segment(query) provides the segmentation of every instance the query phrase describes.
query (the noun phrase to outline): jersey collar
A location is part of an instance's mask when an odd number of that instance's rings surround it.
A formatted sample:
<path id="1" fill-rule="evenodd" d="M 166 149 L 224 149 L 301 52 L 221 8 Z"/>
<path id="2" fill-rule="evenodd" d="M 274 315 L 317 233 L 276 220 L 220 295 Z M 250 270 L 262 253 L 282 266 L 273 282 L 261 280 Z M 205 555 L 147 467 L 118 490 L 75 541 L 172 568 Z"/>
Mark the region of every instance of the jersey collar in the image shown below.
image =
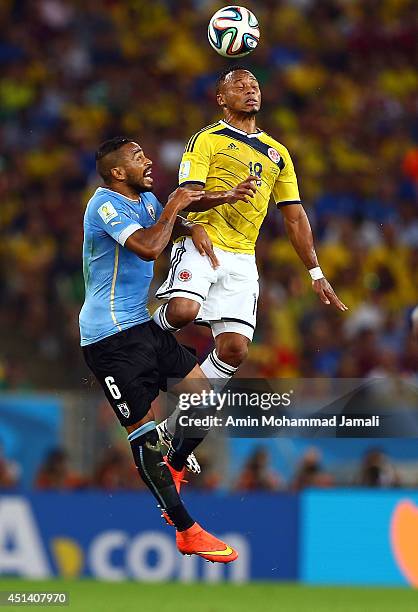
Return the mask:
<path id="1" fill-rule="evenodd" d="M 122 198 L 135 203 L 141 202 L 141 196 L 138 196 L 138 199 L 133 199 L 126 196 L 109 188 L 102 187 L 98 187 L 96 191 L 106 191 L 112 193 L 114 196 Z"/>
<path id="2" fill-rule="evenodd" d="M 258 137 L 264 132 L 261 130 L 256 131 L 258 132 L 248 134 L 248 133 L 233 126 L 224 120 L 220 120 L 220 123 L 224 125 L 227 128 L 243 135 L 249 138 L 253 138 Z"/>

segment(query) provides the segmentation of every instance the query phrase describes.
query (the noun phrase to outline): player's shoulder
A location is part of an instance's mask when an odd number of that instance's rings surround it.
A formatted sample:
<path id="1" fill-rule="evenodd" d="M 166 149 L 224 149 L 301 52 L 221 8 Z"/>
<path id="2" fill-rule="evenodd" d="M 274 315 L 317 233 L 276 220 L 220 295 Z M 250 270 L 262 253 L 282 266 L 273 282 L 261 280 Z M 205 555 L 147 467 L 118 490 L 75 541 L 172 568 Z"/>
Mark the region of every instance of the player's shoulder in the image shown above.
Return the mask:
<path id="1" fill-rule="evenodd" d="M 192 153 L 197 143 L 200 145 L 203 142 L 207 141 L 222 125 L 220 121 L 210 124 L 193 134 L 187 143 L 185 149 L 185 153 Z"/>
<path id="2" fill-rule="evenodd" d="M 276 149 L 281 155 L 286 157 L 289 156 L 289 152 L 285 145 L 277 140 L 267 132 L 263 131 L 259 137 L 260 140 L 269 146 Z"/>
<path id="3" fill-rule="evenodd" d="M 113 203 L 123 203 L 123 199 L 115 192 L 110 189 L 103 187 L 98 187 L 91 197 L 88 202 L 88 206 L 94 206 L 97 204 L 99 205 L 109 201 Z"/>
<path id="4" fill-rule="evenodd" d="M 102 187 L 98 187 L 88 202 L 87 205 L 85 214 L 87 218 L 94 218 L 98 213 L 105 223 L 106 223 L 112 218 L 120 214 L 116 211 L 124 207 L 124 202 L 116 193 L 109 189 Z"/>

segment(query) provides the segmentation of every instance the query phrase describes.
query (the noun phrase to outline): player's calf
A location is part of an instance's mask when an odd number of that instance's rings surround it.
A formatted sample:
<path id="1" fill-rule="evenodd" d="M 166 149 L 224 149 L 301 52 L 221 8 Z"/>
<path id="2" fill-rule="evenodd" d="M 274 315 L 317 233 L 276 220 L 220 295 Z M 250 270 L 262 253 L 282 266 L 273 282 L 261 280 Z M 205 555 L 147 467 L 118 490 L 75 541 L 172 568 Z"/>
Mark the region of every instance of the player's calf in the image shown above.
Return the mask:
<path id="1" fill-rule="evenodd" d="M 168 516 L 179 532 L 190 528 L 195 522 L 188 513 L 182 502 L 170 471 L 163 458 L 160 448 L 159 438 L 154 421 L 149 421 L 130 432 L 128 436 L 137 469 L 143 481 L 148 487 L 162 509 Z"/>
<path id="2" fill-rule="evenodd" d="M 230 332 L 226 332 L 215 336 L 216 347 L 207 357 L 201 366 L 202 371 L 211 382 L 216 391 L 220 392 L 226 385 L 230 379 L 235 374 L 240 364 L 247 358 L 249 339 L 240 334 Z"/>

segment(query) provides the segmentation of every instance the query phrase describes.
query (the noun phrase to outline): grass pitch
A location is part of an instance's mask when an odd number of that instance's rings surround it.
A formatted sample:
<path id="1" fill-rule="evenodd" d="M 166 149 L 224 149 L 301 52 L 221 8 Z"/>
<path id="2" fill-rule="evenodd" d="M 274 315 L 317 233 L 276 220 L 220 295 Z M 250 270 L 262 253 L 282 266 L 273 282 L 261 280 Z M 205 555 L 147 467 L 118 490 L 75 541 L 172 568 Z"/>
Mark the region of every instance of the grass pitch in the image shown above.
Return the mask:
<path id="1" fill-rule="evenodd" d="M 60 609 L 70 612 L 211 612 L 375 612 L 418 612 L 418 592 L 408 589 L 383 588 L 313 587 L 294 584 L 262 583 L 251 583 L 242 585 L 220 584 L 139 583 L 135 582 L 110 583 L 91 580 L 63 580 L 33 581 L 2 578 L 0 582 L 0 591 L 68 592 L 70 601 L 68 606 L 47 606 L 51 609 Z M 18 606 L 1 606 L 0 610 L 15 610 Z M 33 606 L 25 605 L 18 608 L 43 608 L 47 607 L 42 605 Z"/>

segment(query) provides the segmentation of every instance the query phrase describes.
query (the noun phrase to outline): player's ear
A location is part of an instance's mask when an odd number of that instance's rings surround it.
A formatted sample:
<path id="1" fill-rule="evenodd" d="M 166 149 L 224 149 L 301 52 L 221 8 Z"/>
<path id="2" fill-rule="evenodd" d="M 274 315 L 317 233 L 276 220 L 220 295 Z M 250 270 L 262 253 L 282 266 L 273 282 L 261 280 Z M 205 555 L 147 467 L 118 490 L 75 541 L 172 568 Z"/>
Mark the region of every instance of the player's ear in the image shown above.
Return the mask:
<path id="1" fill-rule="evenodd" d="M 125 180 L 126 178 L 126 173 L 124 168 L 122 167 L 115 167 L 110 170 L 113 179 L 120 181 Z"/>
<path id="2" fill-rule="evenodd" d="M 218 93 L 216 97 L 218 105 L 222 107 L 224 107 L 226 104 L 224 96 L 222 93 Z"/>

